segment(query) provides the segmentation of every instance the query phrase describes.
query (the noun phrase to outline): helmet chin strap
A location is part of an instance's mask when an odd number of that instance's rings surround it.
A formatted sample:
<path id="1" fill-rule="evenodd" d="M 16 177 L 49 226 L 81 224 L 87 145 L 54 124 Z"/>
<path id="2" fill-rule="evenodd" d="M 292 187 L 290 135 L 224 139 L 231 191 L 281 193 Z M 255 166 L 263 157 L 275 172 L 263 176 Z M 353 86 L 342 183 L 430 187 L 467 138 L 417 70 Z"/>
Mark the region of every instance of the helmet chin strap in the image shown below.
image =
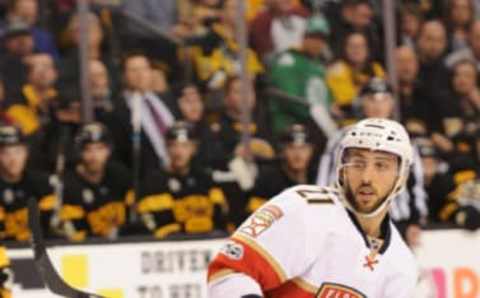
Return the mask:
<path id="1" fill-rule="evenodd" d="M 390 194 L 376 209 L 370 212 L 361 212 L 356 209 L 355 208 L 350 202 L 347 198 L 347 196 L 344 189 L 342 189 L 341 195 L 341 199 L 346 207 L 346 208 L 352 212 L 357 216 L 363 218 L 372 218 L 378 216 L 382 211 L 390 206 L 391 201 L 394 196 L 392 192 Z"/>

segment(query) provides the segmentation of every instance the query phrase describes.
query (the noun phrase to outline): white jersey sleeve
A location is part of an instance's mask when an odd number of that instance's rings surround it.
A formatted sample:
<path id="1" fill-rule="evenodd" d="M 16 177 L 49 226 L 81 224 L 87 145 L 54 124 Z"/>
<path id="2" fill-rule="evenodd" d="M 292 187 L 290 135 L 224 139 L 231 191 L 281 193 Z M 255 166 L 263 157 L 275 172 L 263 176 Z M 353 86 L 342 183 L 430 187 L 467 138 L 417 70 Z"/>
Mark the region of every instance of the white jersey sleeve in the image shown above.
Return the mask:
<path id="1" fill-rule="evenodd" d="M 216 257 L 209 267 L 209 284 L 212 285 L 234 273 L 242 273 L 251 277 L 258 283 L 263 291 L 268 291 L 305 272 L 314 261 L 316 254 L 323 241 L 321 234 L 315 237 L 315 243 L 309 243 L 313 240 L 309 237 L 310 229 L 307 219 L 306 213 L 310 212 L 309 203 L 310 198 L 314 198 L 317 202 L 322 199 L 325 204 L 333 204 L 333 200 L 329 199 L 326 191 L 317 186 L 310 186 L 302 185 L 290 188 L 275 197 L 246 220 L 233 235 L 227 244 Z"/>

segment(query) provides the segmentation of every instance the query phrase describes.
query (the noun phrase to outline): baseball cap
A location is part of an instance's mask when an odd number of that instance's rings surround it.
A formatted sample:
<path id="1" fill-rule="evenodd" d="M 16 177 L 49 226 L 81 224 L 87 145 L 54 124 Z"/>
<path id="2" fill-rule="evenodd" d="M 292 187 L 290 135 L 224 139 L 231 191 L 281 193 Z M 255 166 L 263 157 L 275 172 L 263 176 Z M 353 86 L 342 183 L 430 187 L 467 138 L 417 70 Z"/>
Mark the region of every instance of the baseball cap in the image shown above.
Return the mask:
<path id="1" fill-rule="evenodd" d="M 191 125 L 188 123 L 184 121 L 179 121 L 175 123 L 168 129 L 168 130 L 166 134 L 166 139 L 169 141 L 177 141 L 181 142 L 194 141 L 197 139 L 195 135 L 194 131 Z"/>
<path id="2" fill-rule="evenodd" d="M 23 144 L 26 142 L 25 137 L 19 128 L 15 126 L 11 125 L 0 125 L 0 146 L 5 146 Z"/>
<path id="3" fill-rule="evenodd" d="M 310 17 L 307 21 L 305 35 L 312 35 L 319 34 L 325 36 L 329 35 L 330 33 L 330 27 L 326 19 L 323 15 L 317 15 Z"/>
<path id="4" fill-rule="evenodd" d="M 362 88 L 359 95 L 362 96 L 370 94 L 383 93 L 393 93 L 393 89 L 391 86 L 385 79 L 377 77 L 374 77 Z"/>
<path id="5" fill-rule="evenodd" d="M 22 21 L 17 20 L 9 23 L 8 23 L 4 32 L 3 37 L 5 39 L 7 39 L 23 35 L 30 35 L 31 33 L 31 27 L 26 23 Z"/>
<path id="6" fill-rule="evenodd" d="M 286 144 L 290 144 L 301 145 L 308 143 L 312 143 L 311 136 L 307 129 L 304 125 L 300 124 L 293 124 L 287 128 L 281 136 L 280 139 L 280 143 L 284 145 Z"/>

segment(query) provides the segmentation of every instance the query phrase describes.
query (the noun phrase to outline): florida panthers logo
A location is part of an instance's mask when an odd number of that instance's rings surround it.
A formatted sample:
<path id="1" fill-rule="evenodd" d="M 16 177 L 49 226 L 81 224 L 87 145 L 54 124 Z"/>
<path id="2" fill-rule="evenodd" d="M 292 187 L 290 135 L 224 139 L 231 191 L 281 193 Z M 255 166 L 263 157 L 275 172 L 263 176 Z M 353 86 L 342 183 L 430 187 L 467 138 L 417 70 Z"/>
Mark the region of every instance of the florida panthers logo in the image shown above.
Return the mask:
<path id="1" fill-rule="evenodd" d="M 323 283 L 319 290 L 317 295 L 315 296 L 318 298 L 367 298 L 367 296 L 366 296 L 357 290 L 340 284 L 332 283 Z"/>

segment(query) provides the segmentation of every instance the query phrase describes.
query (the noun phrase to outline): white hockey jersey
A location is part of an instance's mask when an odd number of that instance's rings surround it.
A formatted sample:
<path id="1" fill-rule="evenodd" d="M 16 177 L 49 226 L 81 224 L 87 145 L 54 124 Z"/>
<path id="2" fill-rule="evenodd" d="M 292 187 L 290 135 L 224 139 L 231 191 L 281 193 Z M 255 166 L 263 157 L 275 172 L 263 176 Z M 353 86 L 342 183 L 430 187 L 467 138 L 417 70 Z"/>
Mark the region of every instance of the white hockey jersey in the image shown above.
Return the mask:
<path id="1" fill-rule="evenodd" d="M 335 188 L 306 185 L 299 185 L 286 190 L 272 199 L 243 223 L 209 266 L 208 279 L 210 288 L 219 285 L 228 278 L 241 273 L 250 277 L 258 283 L 265 297 L 280 298 L 288 297 L 355 298 L 365 297 L 372 298 L 411 298 L 418 278 L 417 266 L 413 256 L 388 217 L 382 222 L 382 244 L 377 250 L 369 248 L 376 243 L 369 241 L 353 215 L 347 211 L 338 198 L 339 194 Z"/>

